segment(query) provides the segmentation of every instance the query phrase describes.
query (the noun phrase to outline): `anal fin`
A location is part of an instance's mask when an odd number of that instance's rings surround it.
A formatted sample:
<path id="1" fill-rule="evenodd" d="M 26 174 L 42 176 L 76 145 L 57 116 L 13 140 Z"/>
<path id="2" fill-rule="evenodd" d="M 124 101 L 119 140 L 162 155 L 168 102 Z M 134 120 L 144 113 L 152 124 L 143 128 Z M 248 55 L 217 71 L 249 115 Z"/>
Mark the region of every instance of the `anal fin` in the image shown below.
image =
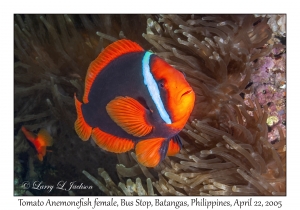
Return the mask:
<path id="1" fill-rule="evenodd" d="M 94 128 L 92 131 L 92 138 L 99 147 L 110 152 L 119 153 L 123 153 L 128 151 L 134 148 L 134 143 L 132 140 L 118 137 L 107 133 L 103 131 L 98 128 Z"/>
<path id="2" fill-rule="evenodd" d="M 87 124 L 82 113 L 82 108 L 81 110 L 82 103 L 78 101 L 76 95 L 74 95 L 75 103 L 77 114 L 77 118 L 74 124 L 75 130 L 78 135 L 83 141 L 87 141 L 90 137 L 92 132 L 92 127 Z"/>
<path id="3" fill-rule="evenodd" d="M 139 142 L 138 142 L 135 149 L 136 151 L 137 160 L 143 165 L 147 167 L 154 167 L 159 164 L 163 159 L 164 161 L 168 148 L 168 142 L 169 141 L 164 138 L 155 138 L 151 139 L 143 140 Z"/>

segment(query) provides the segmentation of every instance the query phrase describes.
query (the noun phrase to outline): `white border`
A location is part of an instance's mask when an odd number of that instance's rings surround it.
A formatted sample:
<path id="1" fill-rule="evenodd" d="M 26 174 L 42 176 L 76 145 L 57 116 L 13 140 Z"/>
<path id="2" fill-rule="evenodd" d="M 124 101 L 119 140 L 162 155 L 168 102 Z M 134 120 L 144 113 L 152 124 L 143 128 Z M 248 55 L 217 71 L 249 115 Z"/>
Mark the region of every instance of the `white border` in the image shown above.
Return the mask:
<path id="1" fill-rule="evenodd" d="M 1 39 L 1 81 L 0 85 L 1 95 L 1 133 L 4 134 L 1 139 L 1 182 L 0 186 L 1 198 L 0 204 L 1 208 L 10 207 L 20 208 L 17 199 L 21 197 L 13 197 L 13 92 L 13 13 L 113 13 L 117 14 L 122 13 L 161 13 L 165 14 L 170 13 L 237 13 L 257 13 L 261 14 L 270 13 L 287 13 L 287 100 L 287 161 L 287 197 L 253 197 L 262 201 L 269 200 L 283 200 L 284 206 L 280 209 L 286 209 L 298 206 L 299 176 L 300 172 L 299 167 L 299 132 L 298 134 L 300 116 L 298 110 L 300 108 L 299 97 L 300 87 L 298 87 L 300 78 L 298 61 L 300 55 L 297 48 L 299 45 L 299 19 L 298 6 L 290 2 L 277 0 L 269 1 L 254 0 L 250 1 L 231 0 L 193 1 L 164 1 L 153 0 L 149 1 L 119 1 L 116 5 L 116 1 L 83 1 L 79 2 L 71 1 L 61 1 L 55 0 L 49 1 L 15 0 L 1 4 Z M 54 200 L 69 200 L 78 199 L 81 197 L 50 197 Z M 167 199 L 178 200 L 190 200 L 192 197 L 166 197 Z M 30 200 L 37 199 L 44 200 L 48 197 L 26 197 L 23 199 Z M 214 197 L 213 199 L 225 199 L 234 201 L 235 197 Z M 129 197 L 128 200 L 133 200 L 138 199 L 137 197 Z M 134 206 L 129 209 L 141 209 L 141 207 Z M 32 209 L 32 207 L 22 207 L 22 209 Z M 145 196 L 144 199 L 152 199 Z M 238 197 L 242 199 L 247 197 Z"/>

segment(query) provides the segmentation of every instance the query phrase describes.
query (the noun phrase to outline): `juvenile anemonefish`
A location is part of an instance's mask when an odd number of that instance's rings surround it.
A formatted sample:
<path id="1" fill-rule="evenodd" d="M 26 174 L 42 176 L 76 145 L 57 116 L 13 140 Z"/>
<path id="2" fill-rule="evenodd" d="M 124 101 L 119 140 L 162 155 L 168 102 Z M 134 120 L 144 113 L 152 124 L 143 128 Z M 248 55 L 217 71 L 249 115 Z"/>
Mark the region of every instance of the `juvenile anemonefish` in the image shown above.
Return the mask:
<path id="1" fill-rule="evenodd" d="M 21 129 L 27 139 L 34 145 L 36 150 L 38 154 L 38 159 L 43 162 L 43 158 L 46 154 L 46 147 L 48 146 L 52 146 L 53 142 L 53 140 L 49 133 L 44 129 L 40 129 L 39 133 L 36 135 L 33 133 L 29 131 L 23 126 L 22 125 Z"/>
<path id="2" fill-rule="evenodd" d="M 173 68 L 163 60 L 150 52 L 144 50 L 136 43 L 129 40 L 119 40 L 108 46 L 89 66 L 85 80 L 85 89 L 83 97 L 83 103 L 77 100 L 76 95 L 74 95 L 77 114 L 77 119 L 74 124 L 76 132 L 81 139 L 85 141 L 91 137 L 99 147 L 105 150 L 116 153 L 123 153 L 135 148 L 137 158 L 140 163 L 148 167 L 154 167 L 167 156 L 174 155 L 179 152 L 182 146 L 181 140 L 177 134 L 184 126 L 189 117 L 194 105 L 195 95 L 192 89 L 181 72 Z"/>

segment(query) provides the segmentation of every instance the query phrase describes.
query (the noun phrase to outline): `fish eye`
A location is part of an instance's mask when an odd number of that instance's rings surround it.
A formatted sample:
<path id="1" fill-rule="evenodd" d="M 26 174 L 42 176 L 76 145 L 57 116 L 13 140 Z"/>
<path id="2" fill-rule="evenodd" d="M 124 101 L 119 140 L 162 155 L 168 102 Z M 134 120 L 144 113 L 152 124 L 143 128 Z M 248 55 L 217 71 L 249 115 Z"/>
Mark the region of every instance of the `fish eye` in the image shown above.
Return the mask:
<path id="1" fill-rule="evenodd" d="M 164 80 L 160 80 L 158 83 L 160 88 L 164 88 L 165 86 L 165 81 Z"/>

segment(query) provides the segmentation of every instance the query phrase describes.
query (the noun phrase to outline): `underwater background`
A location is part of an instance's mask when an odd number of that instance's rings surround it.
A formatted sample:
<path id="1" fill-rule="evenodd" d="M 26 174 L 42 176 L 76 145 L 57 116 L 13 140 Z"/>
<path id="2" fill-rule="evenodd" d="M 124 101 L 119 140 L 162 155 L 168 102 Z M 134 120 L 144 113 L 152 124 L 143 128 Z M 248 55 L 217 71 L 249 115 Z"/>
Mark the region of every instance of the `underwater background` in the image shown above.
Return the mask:
<path id="1" fill-rule="evenodd" d="M 15 14 L 14 19 L 14 195 L 21 195 L 212 195 L 286 195 L 286 24 L 286 15 L 199 15 L 184 14 L 178 15 L 128 15 L 29 15 Z M 181 133 L 184 147 L 176 156 L 168 158 L 152 170 L 137 163 L 135 154 L 130 152 L 119 155 L 103 151 L 90 141 L 82 142 L 73 130 L 76 113 L 73 96 L 75 92 L 80 99 L 83 95 L 84 79 L 89 63 L 109 44 L 124 37 L 138 43 L 146 50 L 150 50 L 162 58 L 178 70 L 183 71 L 196 94 L 195 106 L 189 121 Z M 35 149 L 21 131 L 22 125 L 36 133 L 42 128 L 46 129 L 55 141 L 42 161 L 38 160 Z M 36 182 L 48 185 L 56 185 L 61 181 L 81 183 L 91 189 L 53 190 L 37 190 L 24 187 L 24 183 Z"/>

